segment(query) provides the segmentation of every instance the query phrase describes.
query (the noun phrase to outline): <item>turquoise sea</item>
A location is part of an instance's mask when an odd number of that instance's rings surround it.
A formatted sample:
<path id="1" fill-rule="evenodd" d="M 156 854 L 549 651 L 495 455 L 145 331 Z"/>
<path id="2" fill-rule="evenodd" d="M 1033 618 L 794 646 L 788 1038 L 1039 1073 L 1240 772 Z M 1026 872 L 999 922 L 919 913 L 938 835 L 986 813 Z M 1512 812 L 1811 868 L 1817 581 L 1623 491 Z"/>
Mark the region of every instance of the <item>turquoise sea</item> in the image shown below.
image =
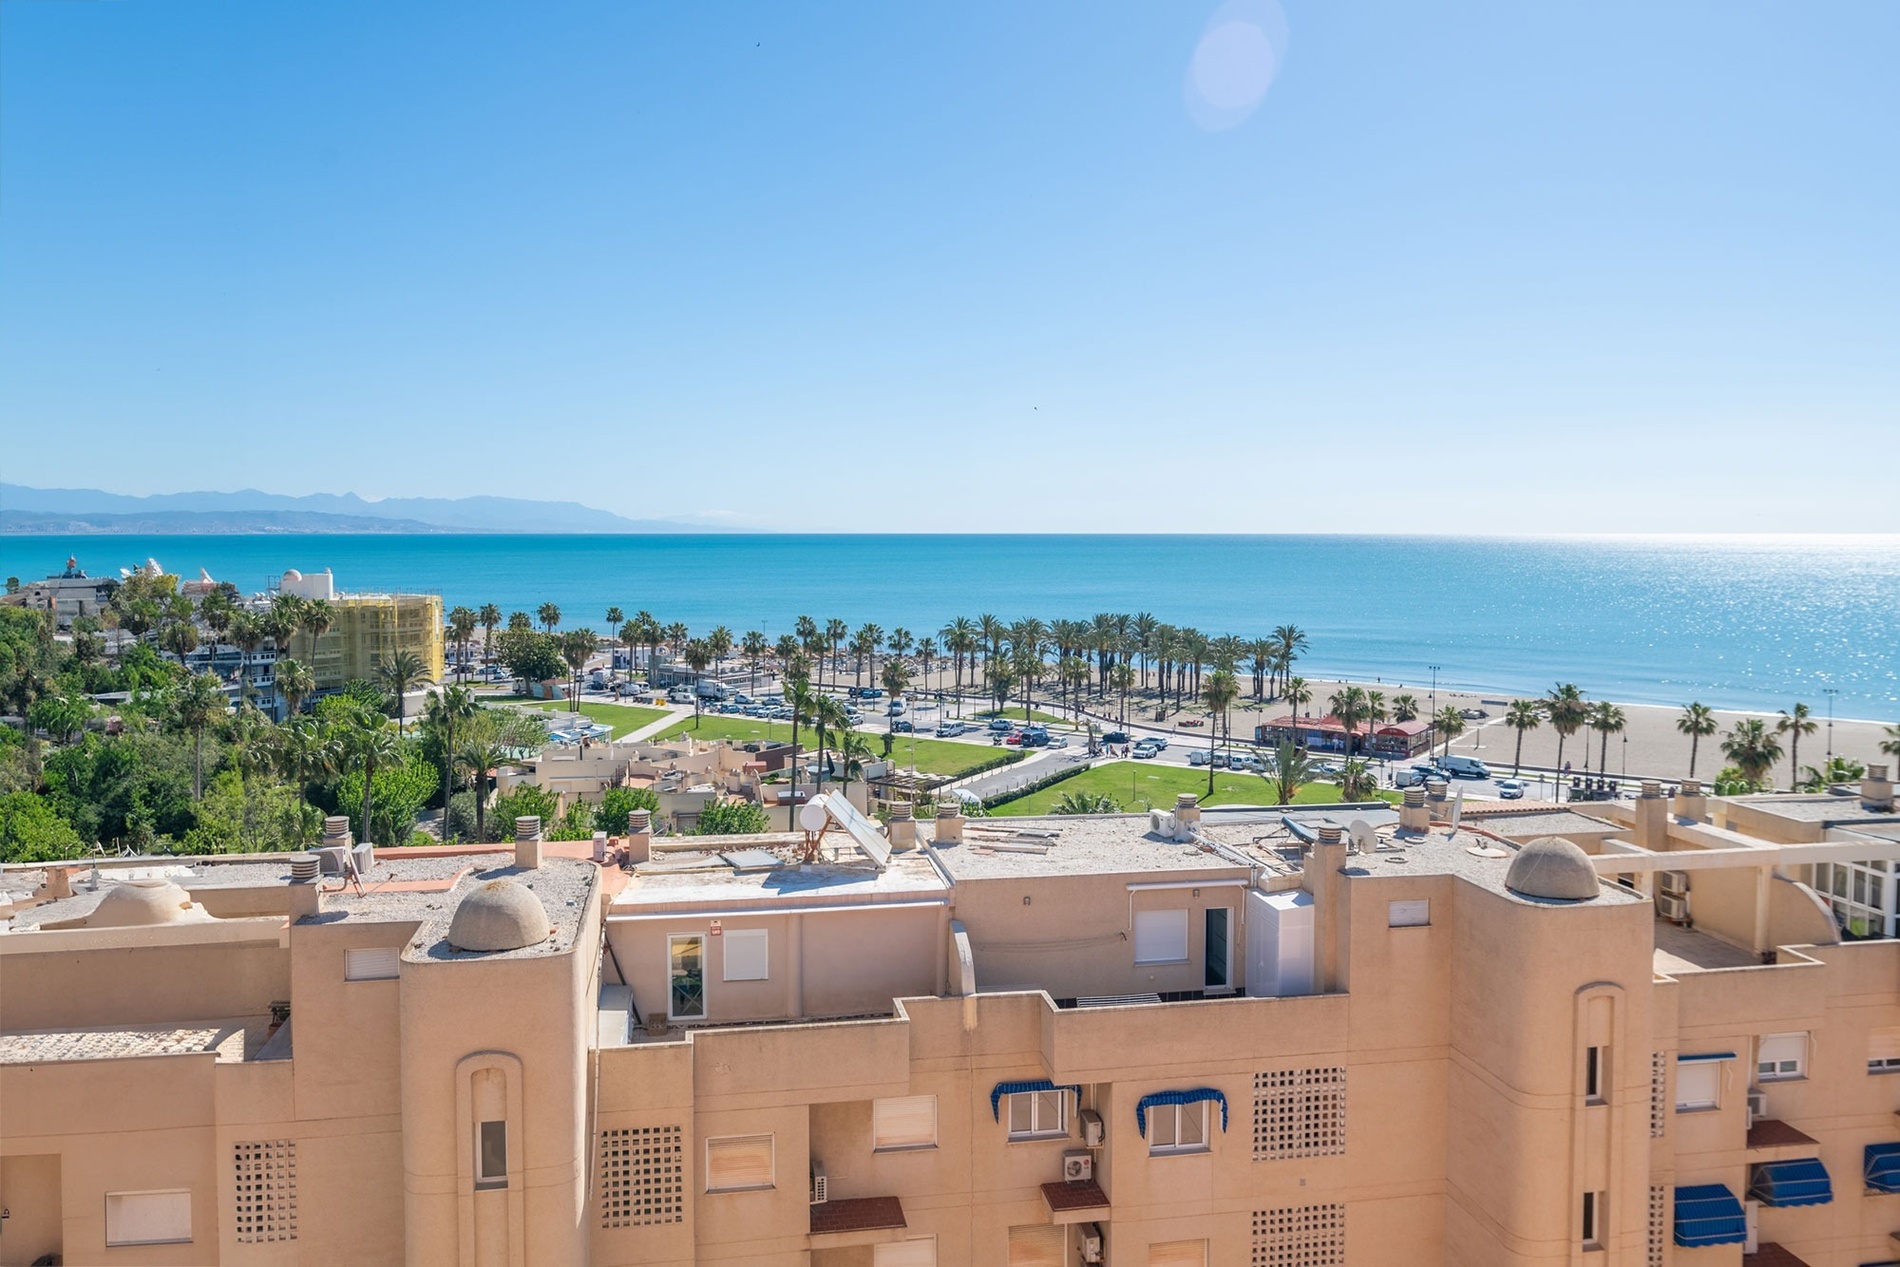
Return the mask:
<path id="1" fill-rule="evenodd" d="M 799 614 L 932 632 L 955 615 L 1052 618 L 1141 611 L 1207 632 L 1258 635 L 1289 621 L 1309 632 L 1308 676 L 1349 675 L 1422 684 L 1438 664 L 1440 683 L 1535 694 L 1564 679 L 1600 699 L 1675 705 L 1694 698 L 1721 707 L 1776 709 L 1803 699 L 1822 714 L 1831 687 L 1836 717 L 1900 718 L 1900 538 L 1676 538 L 1510 539 L 1337 536 L 675 535 L 627 536 L 0 536 L 0 574 L 32 578 L 58 571 L 69 554 L 96 575 L 156 557 L 167 570 L 193 577 L 200 567 L 249 591 L 264 588 L 287 568 L 332 569 L 341 588 L 438 590 L 448 605 L 494 602 L 507 611 L 557 602 L 568 624 L 602 627 L 607 606 L 650 610 L 663 621 L 784 633 Z"/>

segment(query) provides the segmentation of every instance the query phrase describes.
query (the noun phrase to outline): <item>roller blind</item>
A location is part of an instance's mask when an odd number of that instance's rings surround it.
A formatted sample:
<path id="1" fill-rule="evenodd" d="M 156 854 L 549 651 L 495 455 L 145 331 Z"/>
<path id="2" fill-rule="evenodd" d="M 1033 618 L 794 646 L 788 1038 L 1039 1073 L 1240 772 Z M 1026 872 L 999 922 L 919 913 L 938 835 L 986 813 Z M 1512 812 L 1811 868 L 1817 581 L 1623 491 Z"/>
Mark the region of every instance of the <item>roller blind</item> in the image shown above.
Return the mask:
<path id="1" fill-rule="evenodd" d="M 875 1247 L 873 1263 L 875 1267 L 937 1267 L 936 1238 L 927 1237 L 908 1241 L 880 1244 Z"/>
<path id="2" fill-rule="evenodd" d="M 1875 1028 L 1870 1032 L 1868 1056 L 1869 1060 L 1900 1060 L 1900 1027 Z"/>
<path id="3" fill-rule="evenodd" d="M 1677 1064 L 1676 1071 L 1676 1091 L 1675 1102 L 1678 1109 L 1714 1108 L 1719 1105 L 1723 1067 L 1722 1062 L 1709 1061 Z"/>
<path id="4" fill-rule="evenodd" d="M 1388 926 L 1393 927 L 1405 927 L 1426 926 L 1430 925 L 1430 899 L 1407 899 L 1390 901 L 1388 905 Z"/>
<path id="5" fill-rule="evenodd" d="M 774 1136 L 762 1135 L 714 1138 L 707 1141 L 706 1188 L 708 1192 L 741 1189 L 774 1187 Z"/>
<path id="6" fill-rule="evenodd" d="M 189 1190 L 106 1193 L 106 1241 L 108 1246 L 146 1245 L 172 1243 L 187 1243 L 191 1241 L 191 1203 Z"/>
<path id="7" fill-rule="evenodd" d="M 1207 1240 L 1197 1239 L 1151 1244 L 1149 1251 L 1149 1267 L 1207 1267 Z"/>
<path id="8" fill-rule="evenodd" d="M 1063 1226 L 1045 1226 L 1013 1226 L 1008 1233 L 1008 1267 L 1065 1267 L 1067 1240 L 1067 1228 Z"/>
<path id="9" fill-rule="evenodd" d="M 880 1150 L 926 1147 L 936 1145 L 937 1104 L 935 1095 L 886 1098 L 873 1100 L 873 1148 Z"/>
<path id="10" fill-rule="evenodd" d="M 768 953 L 769 937 L 767 929 L 726 931 L 723 935 L 723 979 L 728 981 L 768 980 Z"/>
<path id="11" fill-rule="evenodd" d="M 1808 1036 L 1804 1033 L 1765 1035 L 1760 1039 L 1757 1054 L 1757 1074 L 1763 1078 L 1796 1077 L 1804 1073 Z"/>
<path id="12" fill-rule="evenodd" d="M 1137 911 L 1134 918 L 1135 950 L 1134 960 L 1137 964 L 1183 962 L 1188 958 L 1187 910 Z"/>
<path id="13" fill-rule="evenodd" d="M 371 947 L 345 950 L 345 980 L 356 981 L 395 979 L 398 975 L 400 947 Z"/>

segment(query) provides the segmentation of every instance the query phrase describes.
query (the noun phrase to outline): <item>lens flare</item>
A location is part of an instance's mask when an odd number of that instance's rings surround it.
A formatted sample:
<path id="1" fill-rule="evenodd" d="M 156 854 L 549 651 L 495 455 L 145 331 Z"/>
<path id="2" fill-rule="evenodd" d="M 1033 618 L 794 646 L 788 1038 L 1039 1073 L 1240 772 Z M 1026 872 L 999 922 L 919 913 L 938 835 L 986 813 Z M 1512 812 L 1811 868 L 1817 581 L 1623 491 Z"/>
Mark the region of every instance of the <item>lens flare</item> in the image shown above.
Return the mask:
<path id="1" fill-rule="evenodd" d="M 1220 7 L 1210 19 L 1189 64 L 1183 93 L 1189 115 L 1198 126 L 1211 132 L 1229 129 L 1246 120 L 1261 103 L 1285 59 L 1287 26 L 1284 13 L 1273 0 L 1236 0 Z"/>

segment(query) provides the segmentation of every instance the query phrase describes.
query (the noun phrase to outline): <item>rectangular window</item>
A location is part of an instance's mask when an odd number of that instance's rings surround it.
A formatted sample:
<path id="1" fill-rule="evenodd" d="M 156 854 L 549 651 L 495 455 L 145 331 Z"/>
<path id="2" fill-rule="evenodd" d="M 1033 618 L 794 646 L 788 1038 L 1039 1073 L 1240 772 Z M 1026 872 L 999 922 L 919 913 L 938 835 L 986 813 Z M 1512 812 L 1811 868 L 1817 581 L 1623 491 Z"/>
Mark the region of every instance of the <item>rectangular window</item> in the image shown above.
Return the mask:
<path id="1" fill-rule="evenodd" d="M 1067 1135 L 1066 1111 L 1067 1093 L 1059 1090 L 1012 1093 L 1009 1097 L 1009 1138 L 1013 1140 Z"/>
<path id="2" fill-rule="evenodd" d="M 723 980 L 728 981 L 768 980 L 768 930 L 729 930 L 723 934 Z"/>
<path id="3" fill-rule="evenodd" d="M 1068 1230 L 1067 1226 L 1030 1225 L 1011 1227 L 1008 1232 L 1007 1253 L 1007 1267 L 1066 1267 L 1068 1244 Z"/>
<path id="4" fill-rule="evenodd" d="M 711 1138 L 706 1142 L 706 1191 L 713 1192 L 769 1189 L 775 1187 L 775 1143 L 773 1134 Z"/>
<path id="5" fill-rule="evenodd" d="M 1203 1152 L 1208 1150 L 1208 1102 L 1199 1102 L 1185 1105 L 1157 1105 L 1149 1108 L 1150 1148 L 1151 1155 Z"/>
<path id="6" fill-rule="evenodd" d="M 1395 900 L 1388 903 L 1388 927 L 1409 927 L 1430 926 L 1430 899 L 1413 899 L 1411 900 Z"/>
<path id="7" fill-rule="evenodd" d="M 1606 1103 L 1606 1048 L 1599 1046 L 1586 1047 L 1585 1058 L 1585 1096 L 1587 1102 L 1595 1104 Z"/>
<path id="8" fill-rule="evenodd" d="M 1867 1067 L 1869 1074 L 1900 1073 L 1900 1027 L 1873 1028 L 1869 1036 Z"/>
<path id="9" fill-rule="evenodd" d="M 1759 1082 L 1805 1078 L 1808 1036 L 1805 1032 L 1789 1034 L 1765 1035 L 1759 1041 L 1757 1052 L 1757 1075 Z"/>
<path id="10" fill-rule="evenodd" d="M 390 980 L 398 977 L 400 947 L 374 947 L 368 948 L 349 949 L 345 951 L 345 980 L 350 981 Z"/>
<path id="11" fill-rule="evenodd" d="M 1676 1093 L 1675 1104 L 1677 1112 L 1710 1110 L 1720 1108 L 1723 1061 L 1678 1062 L 1676 1072 Z"/>
<path id="12" fill-rule="evenodd" d="M 507 1187 L 508 1179 L 506 1121 L 482 1121 L 478 1127 L 475 1186 L 479 1189 L 502 1188 Z"/>
<path id="13" fill-rule="evenodd" d="M 1208 1260 L 1208 1242 L 1204 1239 L 1197 1239 L 1150 1244 L 1148 1260 L 1149 1267 L 1206 1267 Z"/>
<path id="14" fill-rule="evenodd" d="M 937 1101 L 934 1095 L 874 1099 L 872 1107 L 872 1140 L 874 1151 L 884 1151 L 935 1147 L 937 1140 Z"/>
<path id="15" fill-rule="evenodd" d="M 1600 1249 L 1602 1242 L 1604 1203 L 1604 1193 L 1584 1193 L 1582 1197 L 1582 1213 L 1581 1236 L 1583 1247 L 1587 1249 Z"/>
<path id="16" fill-rule="evenodd" d="M 125 1246 L 189 1243 L 192 1239 L 190 1190 L 177 1190 L 107 1193 L 105 1197 L 106 1217 L 106 1245 Z"/>
<path id="17" fill-rule="evenodd" d="M 873 1267 L 937 1267 L 937 1249 L 935 1236 L 880 1244 L 874 1247 Z"/>
<path id="18" fill-rule="evenodd" d="M 668 1014 L 671 1019 L 703 1019 L 706 1015 L 704 969 L 704 938 L 696 935 L 688 936 L 669 936 L 669 989 Z"/>
<path id="19" fill-rule="evenodd" d="M 1139 964 L 1181 963 L 1188 961 L 1188 913 L 1185 909 L 1136 912 L 1134 919 L 1134 963 Z"/>

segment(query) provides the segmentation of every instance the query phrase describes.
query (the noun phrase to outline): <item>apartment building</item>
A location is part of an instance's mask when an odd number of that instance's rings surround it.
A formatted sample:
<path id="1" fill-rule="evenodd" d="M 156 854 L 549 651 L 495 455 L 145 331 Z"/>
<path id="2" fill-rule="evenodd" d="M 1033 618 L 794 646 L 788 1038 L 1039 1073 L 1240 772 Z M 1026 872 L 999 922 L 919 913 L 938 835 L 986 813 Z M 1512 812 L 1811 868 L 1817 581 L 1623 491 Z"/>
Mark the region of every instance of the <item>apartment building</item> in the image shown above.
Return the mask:
<path id="1" fill-rule="evenodd" d="M 400 650 L 409 650 L 420 660 L 430 681 L 443 681 L 445 668 L 444 618 L 441 595 L 339 591 L 329 570 L 307 574 L 291 569 L 277 582 L 277 592 L 327 603 L 332 626 L 312 643 L 308 634 L 299 634 L 293 641 L 293 654 L 310 663 L 319 694 L 339 690 L 353 679 L 373 680 L 376 669 Z"/>
<path id="2" fill-rule="evenodd" d="M 0 871 L 0 1261 L 85 1263 L 758 1264 L 865 1267 L 941 1264 L 1496 1265 L 1846 1267 L 1900 1261 L 1900 941 L 1843 941 L 1829 906 L 1797 872 L 1847 856 L 1892 864 L 1900 841 L 1774 841 L 1715 824 L 1728 809 L 1688 783 L 1672 801 L 1658 787 L 1585 823 L 1514 808 L 1503 832 L 1453 819 L 1440 787 L 1411 790 L 1404 806 L 1202 811 L 1031 820 L 895 819 L 882 830 L 830 799 L 803 808 L 797 831 L 671 847 L 642 834 L 564 855 L 532 837 L 509 849 L 321 850 L 318 856 L 175 860 Z"/>

